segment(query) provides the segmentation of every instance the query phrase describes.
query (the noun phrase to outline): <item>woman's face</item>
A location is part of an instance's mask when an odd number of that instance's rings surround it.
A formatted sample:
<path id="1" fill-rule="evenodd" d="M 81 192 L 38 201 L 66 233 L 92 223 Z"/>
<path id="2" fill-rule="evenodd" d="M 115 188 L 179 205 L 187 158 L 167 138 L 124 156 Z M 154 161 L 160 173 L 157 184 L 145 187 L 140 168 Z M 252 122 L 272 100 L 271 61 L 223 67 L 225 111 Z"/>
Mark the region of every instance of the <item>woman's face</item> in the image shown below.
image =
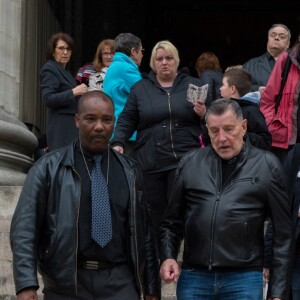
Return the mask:
<path id="1" fill-rule="evenodd" d="M 114 54 L 114 53 L 109 46 L 104 46 L 104 47 L 101 54 L 102 56 L 102 60 L 103 64 L 105 67 L 109 67 L 112 61 Z"/>
<path id="2" fill-rule="evenodd" d="M 58 39 L 57 44 L 54 50 L 53 56 L 56 61 L 64 67 L 66 66 L 66 65 L 69 61 L 71 57 L 72 51 L 68 44 L 64 41 L 63 40 L 59 40 Z"/>
<path id="3" fill-rule="evenodd" d="M 157 49 L 156 54 L 154 60 L 154 65 L 155 71 L 157 74 L 158 78 L 165 79 L 171 79 L 176 77 L 177 69 L 176 62 L 172 55 L 170 54 L 165 50 L 161 48 Z"/>

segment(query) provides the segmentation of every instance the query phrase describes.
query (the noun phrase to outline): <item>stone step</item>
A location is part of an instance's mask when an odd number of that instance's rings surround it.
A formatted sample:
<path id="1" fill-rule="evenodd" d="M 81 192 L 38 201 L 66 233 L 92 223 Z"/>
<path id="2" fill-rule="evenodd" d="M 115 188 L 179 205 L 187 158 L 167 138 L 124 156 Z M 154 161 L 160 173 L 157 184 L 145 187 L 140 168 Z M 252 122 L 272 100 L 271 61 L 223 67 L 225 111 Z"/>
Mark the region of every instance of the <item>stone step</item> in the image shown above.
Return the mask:
<path id="1" fill-rule="evenodd" d="M 162 282 L 162 287 L 161 291 L 162 295 L 162 300 L 176 300 L 176 283 L 167 284 L 163 283 Z"/>

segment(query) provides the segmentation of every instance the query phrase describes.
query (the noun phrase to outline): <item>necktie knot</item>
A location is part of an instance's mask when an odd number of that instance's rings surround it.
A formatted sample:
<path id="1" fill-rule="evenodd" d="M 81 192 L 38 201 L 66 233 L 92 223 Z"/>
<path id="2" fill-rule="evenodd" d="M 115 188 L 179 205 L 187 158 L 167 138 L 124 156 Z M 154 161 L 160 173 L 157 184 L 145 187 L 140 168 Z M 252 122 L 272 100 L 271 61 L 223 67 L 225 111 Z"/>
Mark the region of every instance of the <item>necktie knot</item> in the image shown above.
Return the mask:
<path id="1" fill-rule="evenodd" d="M 101 164 L 102 159 L 102 155 L 94 155 L 93 158 L 95 163 L 97 164 Z"/>

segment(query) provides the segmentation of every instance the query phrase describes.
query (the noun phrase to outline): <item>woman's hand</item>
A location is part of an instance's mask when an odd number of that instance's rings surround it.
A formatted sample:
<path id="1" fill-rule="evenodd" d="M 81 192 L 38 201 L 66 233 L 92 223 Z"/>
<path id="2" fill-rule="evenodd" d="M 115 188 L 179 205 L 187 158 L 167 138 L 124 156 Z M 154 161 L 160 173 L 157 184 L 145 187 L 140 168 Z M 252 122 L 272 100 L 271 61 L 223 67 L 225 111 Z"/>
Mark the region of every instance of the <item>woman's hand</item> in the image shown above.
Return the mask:
<path id="1" fill-rule="evenodd" d="M 83 83 L 79 85 L 72 89 L 74 96 L 77 96 L 85 94 L 88 90 L 87 85 Z"/>
<path id="2" fill-rule="evenodd" d="M 120 146 L 114 146 L 113 149 L 123 154 L 124 152 L 124 148 Z"/>
<path id="3" fill-rule="evenodd" d="M 196 100 L 196 102 L 194 104 L 194 108 L 193 108 L 195 113 L 201 118 L 205 118 L 204 117 L 206 113 L 206 108 L 205 103 L 204 101 L 199 99 L 200 100 Z"/>

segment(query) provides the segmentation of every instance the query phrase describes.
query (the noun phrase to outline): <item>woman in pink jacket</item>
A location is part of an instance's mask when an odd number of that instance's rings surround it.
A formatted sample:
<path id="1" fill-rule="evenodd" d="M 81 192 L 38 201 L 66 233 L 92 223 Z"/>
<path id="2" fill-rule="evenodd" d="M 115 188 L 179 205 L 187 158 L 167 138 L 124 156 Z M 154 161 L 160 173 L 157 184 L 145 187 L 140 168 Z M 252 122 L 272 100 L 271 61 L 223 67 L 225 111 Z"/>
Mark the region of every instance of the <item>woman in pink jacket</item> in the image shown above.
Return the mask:
<path id="1" fill-rule="evenodd" d="M 293 147 L 294 144 L 300 142 L 300 108 L 299 110 L 300 104 L 299 94 L 300 88 L 300 43 L 297 43 L 292 49 L 290 53 L 284 52 L 277 60 L 267 84 L 262 94 L 260 105 L 261 112 L 264 114 L 267 126 L 272 136 L 272 150 L 283 163 L 289 149 Z M 276 98 L 279 94 L 283 72 L 288 56 L 289 56 L 291 64 L 286 78 L 286 82 L 283 89 L 281 99 L 276 113 L 275 107 L 276 102 Z"/>

